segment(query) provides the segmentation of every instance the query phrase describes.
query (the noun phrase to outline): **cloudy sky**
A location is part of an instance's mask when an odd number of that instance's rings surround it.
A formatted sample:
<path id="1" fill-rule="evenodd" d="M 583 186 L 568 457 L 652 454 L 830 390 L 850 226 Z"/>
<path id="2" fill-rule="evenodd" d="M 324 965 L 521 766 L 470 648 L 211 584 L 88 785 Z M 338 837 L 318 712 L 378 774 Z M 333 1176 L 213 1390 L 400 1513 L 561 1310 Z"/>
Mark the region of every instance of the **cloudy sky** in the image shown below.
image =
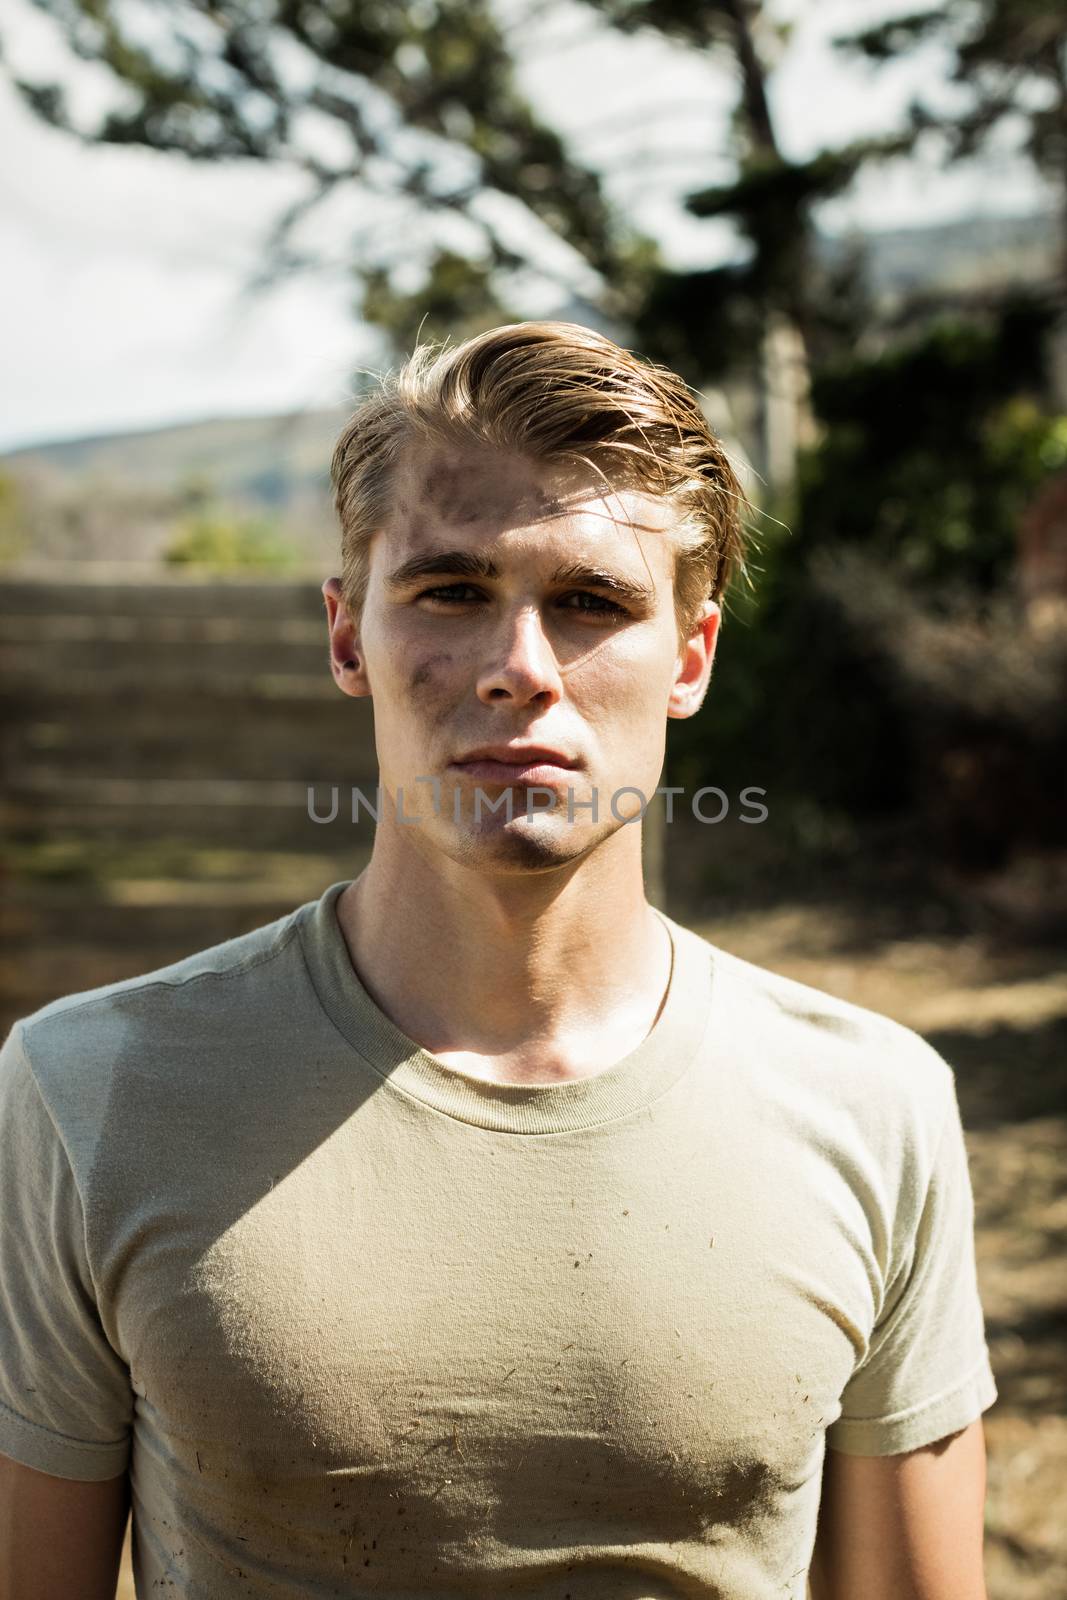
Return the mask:
<path id="1" fill-rule="evenodd" d="M 244 291 L 274 217 L 302 190 L 295 174 L 232 163 L 208 168 L 146 150 L 84 147 L 35 121 L 0 74 L 0 248 L 5 382 L 0 389 L 0 449 L 56 438 L 146 427 L 204 417 L 303 409 L 343 401 L 354 365 L 377 361 L 378 349 L 354 321 L 344 264 L 347 240 L 369 220 L 360 195 L 341 196 L 314 220 L 306 236 L 327 262 L 323 269 L 250 300 Z M 530 0 L 501 0 L 502 13 L 514 18 L 524 87 L 538 106 L 610 180 L 609 191 L 658 237 L 674 263 L 709 264 L 732 249 L 728 230 L 684 216 L 678 196 L 715 178 L 733 86 L 721 68 L 642 40 L 594 34 L 589 9 L 563 0 L 547 21 L 522 25 Z M 890 12 L 889 0 L 778 0 L 777 13 L 794 21 L 795 33 L 773 82 L 774 108 L 786 153 L 798 158 L 860 134 L 891 129 L 911 97 L 941 82 L 943 63 L 932 49 L 881 73 L 837 57 L 828 44 L 833 35 Z M 981 213 L 1020 213 L 1048 203 L 1039 185 L 1007 151 L 976 169 L 947 176 L 914 161 L 873 173 L 822 218 L 833 228 L 905 226 Z M 62 60 L 51 24 L 25 0 L 9 0 L 3 38 L 9 58 L 23 77 L 48 79 Z M 90 112 L 108 93 L 97 68 L 78 66 L 76 106 Z M 370 221 L 396 231 L 394 220 L 378 211 Z M 531 299 L 526 315 L 550 309 Z"/>

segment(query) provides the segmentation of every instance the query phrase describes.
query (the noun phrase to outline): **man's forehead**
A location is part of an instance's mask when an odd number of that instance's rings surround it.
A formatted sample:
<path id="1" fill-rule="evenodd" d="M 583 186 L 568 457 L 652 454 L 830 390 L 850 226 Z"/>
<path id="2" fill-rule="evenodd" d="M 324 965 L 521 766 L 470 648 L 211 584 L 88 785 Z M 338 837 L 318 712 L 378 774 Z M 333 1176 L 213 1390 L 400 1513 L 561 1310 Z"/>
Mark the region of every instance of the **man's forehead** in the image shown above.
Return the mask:
<path id="1" fill-rule="evenodd" d="M 439 446 L 408 447 L 396 476 L 395 522 L 398 528 L 413 516 L 432 518 L 434 522 L 463 526 L 517 514 L 539 520 L 559 513 L 562 507 L 561 487 L 554 480 L 560 476 L 543 463 L 535 463 L 500 450 Z"/>
<path id="2" fill-rule="evenodd" d="M 510 527 L 552 522 L 580 514 L 589 531 L 617 532 L 620 524 L 648 531 L 665 531 L 675 519 L 663 498 L 630 490 L 612 490 L 594 470 L 536 460 L 486 447 L 466 448 L 439 446 L 408 447 L 395 472 L 390 532 L 406 545 L 421 544 L 445 529 L 491 535 L 505 532 Z"/>

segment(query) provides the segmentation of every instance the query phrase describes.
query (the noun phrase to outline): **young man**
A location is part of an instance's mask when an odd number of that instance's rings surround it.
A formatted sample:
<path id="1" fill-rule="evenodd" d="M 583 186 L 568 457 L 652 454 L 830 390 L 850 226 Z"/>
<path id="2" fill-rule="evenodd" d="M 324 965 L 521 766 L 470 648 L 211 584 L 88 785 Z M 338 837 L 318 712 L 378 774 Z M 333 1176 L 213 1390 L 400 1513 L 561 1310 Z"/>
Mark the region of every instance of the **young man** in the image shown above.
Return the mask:
<path id="1" fill-rule="evenodd" d="M 499 329 L 442 354 L 424 348 L 352 417 L 333 458 L 344 568 L 324 585 L 333 674 L 346 695 L 373 697 L 382 802 L 370 866 L 272 925 L 143 977 L 52 1003 L 14 1027 L 0 1058 L 3 1232 L 0 1259 L 0 1598 L 110 1596 L 129 1496 L 139 1595 L 525 1597 L 531 1600 L 782 1600 L 813 1588 L 820 1600 L 982 1600 L 983 1412 L 995 1399 L 975 1278 L 971 1192 L 951 1069 L 920 1037 L 886 1019 L 734 958 L 648 906 L 642 884 L 639 808 L 660 780 L 667 718 L 693 716 L 708 689 L 724 588 L 742 553 L 736 480 L 685 384 L 583 328 L 534 323 Z"/>

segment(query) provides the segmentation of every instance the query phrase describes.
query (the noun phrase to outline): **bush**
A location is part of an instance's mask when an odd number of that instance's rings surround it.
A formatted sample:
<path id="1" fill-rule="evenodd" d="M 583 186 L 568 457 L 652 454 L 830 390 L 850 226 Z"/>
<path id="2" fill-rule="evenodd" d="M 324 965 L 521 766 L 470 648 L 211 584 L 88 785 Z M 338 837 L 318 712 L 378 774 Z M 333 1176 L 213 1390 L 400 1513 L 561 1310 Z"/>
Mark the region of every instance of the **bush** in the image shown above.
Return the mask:
<path id="1" fill-rule="evenodd" d="M 792 531 L 771 530 L 761 542 L 754 594 L 728 613 L 707 704 L 696 720 L 670 726 L 672 782 L 766 785 L 772 797 L 858 820 L 917 812 L 930 816 L 937 782 L 953 795 L 939 814 L 963 850 L 995 854 L 994 833 L 1003 827 L 1006 845 L 1019 826 L 1004 814 L 1010 785 L 1005 774 L 1017 759 L 1028 789 L 1019 807 L 1040 831 L 1064 829 L 1044 798 L 1050 766 L 1065 747 L 1054 707 L 1066 688 L 1052 639 L 1038 645 L 1018 622 L 1014 603 L 1019 527 L 1026 508 L 1067 461 L 1067 418 L 1042 410 L 1045 311 L 1017 304 L 984 321 L 948 320 L 874 358 L 853 358 L 817 375 L 812 392 L 823 431 L 820 441 L 803 455 L 792 507 L 778 510 Z M 999 797 L 979 821 L 978 788 Z M 957 777 L 930 778 L 945 763 Z"/>
<path id="2" fill-rule="evenodd" d="M 299 553 L 285 538 L 271 519 L 257 516 L 237 516 L 222 510 L 202 509 L 183 521 L 164 553 L 164 559 L 170 565 L 199 567 L 218 572 L 241 570 L 284 572 L 292 571 L 299 561 Z"/>
<path id="3" fill-rule="evenodd" d="M 890 570 L 927 583 L 959 580 L 974 588 L 992 590 L 1009 579 L 1014 562 L 1018 522 L 1037 489 L 1067 458 L 1067 419 L 1042 411 L 1044 341 L 1049 313 L 1018 304 L 986 322 L 943 320 L 921 336 L 871 359 L 853 359 L 817 376 L 812 398 L 824 430 L 822 441 L 801 460 L 797 514 L 799 537 L 806 553 L 831 545 L 859 547 L 880 557 Z"/>
<path id="4" fill-rule="evenodd" d="M 822 556 L 814 565 L 815 581 L 853 636 L 865 638 L 883 662 L 893 700 L 907 728 L 918 808 L 940 853 L 964 866 L 996 867 L 1022 849 L 1063 847 L 1067 842 L 1063 773 L 1067 772 L 1067 613 L 1033 626 L 1010 588 L 979 596 L 957 584 L 923 595 L 860 551 Z"/>
<path id="5" fill-rule="evenodd" d="M 24 553 L 28 540 L 21 494 L 17 482 L 10 473 L 0 471 L 0 563 L 7 563 L 15 560 Z"/>
<path id="6" fill-rule="evenodd" d="M 727 608 L 707 701 L 696 718 L 669 724 L 670 781 L 694 787 L 710 782 L 736 791 L 749 784 L 766 787 L 771 806 L 792 806 L 855 818 L 892 815 L 911 800 L 907 731 L 902 711 L 891 695 L 888 666 L 865 638 L 848 627 L 839 605 L 814 581 L 796 531 L 770 522 L 761 535 L 758 560 L 754 565 L 755 594 L 734 596 Z"/>

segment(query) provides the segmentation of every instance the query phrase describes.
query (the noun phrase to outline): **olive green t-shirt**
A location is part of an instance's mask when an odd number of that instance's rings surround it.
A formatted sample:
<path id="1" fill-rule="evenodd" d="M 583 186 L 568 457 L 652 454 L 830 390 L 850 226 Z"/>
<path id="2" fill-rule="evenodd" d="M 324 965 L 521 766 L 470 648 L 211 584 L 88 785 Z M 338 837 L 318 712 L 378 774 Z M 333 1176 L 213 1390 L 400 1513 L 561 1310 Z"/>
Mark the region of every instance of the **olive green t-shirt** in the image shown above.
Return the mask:
<path id="1" fill-rule="evenodd" d="M 136 1592 L 208 1599 L 385 1595 L 394 1600 L 665 1600 L 669 1597 L 781 1600 L 805 1595 L 825 1448 L 874 1455 L 910 1450 L 970 1423 L 995 1400 L 974 1266 L 972 1197 L 951 1068 L 916 1034 L 880 1016 L 740 960 L 666 918 L 674 946 L 670 987 L 656 1026 L 632 1053 L 592 1079 L 535 1087 L 492 1084 L 447 1066 L 402 1034 L 370 998 L 353 970 L 335 913 L 343 882 L 276 922 L 151 974 L 53 1002 L 15 1025 L 0 1056 L 0 1453 L 66 1479 L 131 1475 Z"/>

